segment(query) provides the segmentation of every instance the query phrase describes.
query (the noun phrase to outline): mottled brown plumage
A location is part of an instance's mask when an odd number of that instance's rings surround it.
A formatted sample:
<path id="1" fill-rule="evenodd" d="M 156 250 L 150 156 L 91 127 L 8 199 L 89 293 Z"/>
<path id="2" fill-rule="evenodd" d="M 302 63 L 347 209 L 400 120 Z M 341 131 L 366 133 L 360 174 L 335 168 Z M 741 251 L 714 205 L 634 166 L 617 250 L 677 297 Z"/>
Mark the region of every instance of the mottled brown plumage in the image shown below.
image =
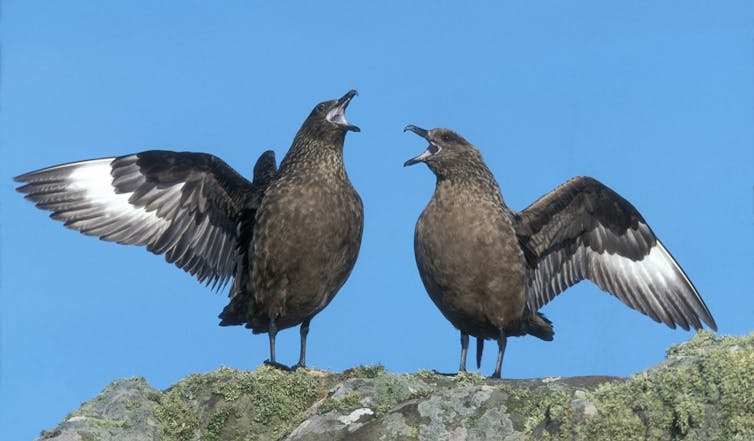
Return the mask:
<path id="1" fill-rule="evenodd" d="M 221 315 L 224 321 L 231 321 L 244 311 L 241 318 L 254 333 L 266 332 L 270 335 L 271 363 L 275 363 L 274 340 L 278 330 L 301 324 L 301 352 L 298 366 L 305 366 L 305 343 L 310 320 L 330 302 L 349 276 L 358 255 L 363 227 L 363 209 L 361 200 L 348 179 L 343 162 L 343 145 L 346 132 L 357 128 L 346 123 L 344 117 L 336 123 L 328 121 L 328 114 L 340 106 L 343 110 L 355 93 L 351 92 L 341 99 L 322 103 L 315 108 L 299 130 L 288 153 L 281 163 L 277 178 L 266 191 L 256 215 L 251 255 L 253 255 L 250 284 L 244 290 L 234 293 L 231 303 Z"/>
<path id="2" fill-rule="evenodd" d="M 360 246 L 363 221 L 362 203 L 347 177 L 343 162 L 343 143 L 348 130 L 360 130 L 345 120 L 345 109 L 357 91 L 351 91 L 341 98 L 318 104 L 303 124 L 278 171 L 273 151 L 264 152 L 255 164 L 253 181 L 249 182 L 220 159 L 210 154 L 153 150 L 129 155 L 59 165 L 18 176 L 15 181 L 27 183 L 18 189 L 40 208 L 52 212 L 51 217 L 65 222 L 66 227 L 112 242 L 144 246 L 152 253 L 165 255 L 166 259 L 208 284 L 223 286 L 232 279 L 229 305 L 221 312 L 222 325 L 246 325 L 255 333 L 268 332 L 270 339 L 270 363 L 275 364 L 275 336 L 278 330 L 301 324 L 301 350 L 298 366 L 305 366 L 306 338 L 311 318 L 329 303 L 348 277 L 355 263 Z"/>
<path id="3" fill-rule="evenodd" d="M 497 183 L 478 150 L 462 137 L 449 129 L 424 130 L 414 126 L 406 126 L 430 142 L 427 150 L 404 164 L 426 163 L 437 177 L 434 195 L 417 221 L 414 243 L 416 260 L 421 278 L 430 297 L 443 314 L 461 333 L 462 354 L 459 370 L 464 372 L 469 335 L 477 337 L 477 361 L 479 365 L 484 338 L 498 341 L 498 357 L 493 377 L 500 377 L 502 360 L 508 337 L 530 334 L 551 341 L 554 335 L 550 321 L 537 311 L 558 294 L 583 279 L 588 279 L 629 306 L 673 328 L 678 325 L 685 329 L 702 327 L 700 320 L 717 329 L 712 316 L 691 283 L 634 207 L 612 190 L 592 178 L 582 177 L 571 179 L 518 214 L 506 206 Z"/>

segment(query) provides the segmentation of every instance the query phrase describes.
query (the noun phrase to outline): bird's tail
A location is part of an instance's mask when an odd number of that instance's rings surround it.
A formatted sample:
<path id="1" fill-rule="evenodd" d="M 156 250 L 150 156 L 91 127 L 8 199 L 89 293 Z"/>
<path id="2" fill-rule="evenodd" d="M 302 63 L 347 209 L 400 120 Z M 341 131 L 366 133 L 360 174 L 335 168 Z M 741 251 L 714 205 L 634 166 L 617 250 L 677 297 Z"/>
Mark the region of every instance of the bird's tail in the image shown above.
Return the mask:
<path id="1" fill-rule="evenodd" d="M 527 333 L 546 341 L 552 341 L 554 336 L 554 331 L 552 326 L 552 322 L 541 313 L 537 312 L 537 313 L 530 315 L 527 325 Z"/>
<path id="2" fill-rule="evenodd" d="M 231 287 L 229 295 L 231 299 L 229 303 L 218 316 L 221 319 L 220 326 L 225 326 L 242 325 L 246 323 L 249 314 L 247 309 L 249 304 L 248 299 L 250 294 L 244 289 L 248 287 L 248 273 L 243 265 L 239 265 L 239 269 Z"/>
<path id="3" fill-rule="evenodd" d="M 237 296 L 232 299 L 219 315 L 220 320 L 221 318 L 220 326 L 229 326 L 246 324 L 247 314 L 245 302 L 241 301 L 241 296 Z"/>

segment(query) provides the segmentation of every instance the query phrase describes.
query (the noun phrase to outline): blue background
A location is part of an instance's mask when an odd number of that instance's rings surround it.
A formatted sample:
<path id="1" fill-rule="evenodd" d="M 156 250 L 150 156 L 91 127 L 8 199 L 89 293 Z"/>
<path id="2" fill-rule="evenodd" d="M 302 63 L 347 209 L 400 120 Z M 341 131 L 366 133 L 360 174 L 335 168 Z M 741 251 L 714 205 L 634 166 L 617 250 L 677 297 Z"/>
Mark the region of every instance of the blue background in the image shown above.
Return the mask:
<path id="1" fill-rule="evenodd" d="M 695 283 L 724 334 L 749 334 L 754 317 L 754 10 L 752 2 L 473 2 L 241 2 L 51 2 L 7 0 L 2 4 L 1 186 L 0 439 L 31 439 L 117 378 L 139 375 L 163 389 L 186 375 L 225 366 L 252 370 L 268 357 L 268 339 L 238 327 L 220 328 L 216 316 L 227 302 L 225 290 L 214 293 L 162 259 L 140 249 L 102 242 L 64 229 L 15 192 L 12 176 L 58 163 L 125 154 L 153 148 L 212 152 L 249 177 L 257 154 L 272 147 L 281 159 L 301 123 L 315 104 L 355 88 L 361 92 L 348 109 L 348 119 L 363 129 L 346 137 L 345 159 L 350 177 L 365 202 L 366 225 L 360 257 L 352 275 L 331 305 L 313 320 L 308 361 L 312 367 L 338 371 L 360 364 L 383 363 L 389 371 L 456 370 L 459 352 L 458 332 L 440 315 L 424 291 L 415 267 L 412 246 L 414 222 L 433 192 L 434 176 L 422 165 L 404 169 L 401 163 L 425 149 L 426 142 L 401 130 L 408 122 L 426 128 L 443 126 L 457 130 L 481 150 L 511 208 L 521 209 L 572 176 L 590 174 L 634 203 Z M 556 339 L 549 343 L 530 337 L 510 341 L 502 374 L 509 378 L 602 374 L 628 375 L 661 361 L 667 346 L 689 339 L 691 333 L 669 329 L 631 310 L 585 281 L 542 309 L 555 324 Z M 299 332 L 289 329 L 278 336 L 279 361 L 296 362 Z M 489 342 L 481 373 L 489 375 L 494 368 L 495 346 Z"/>

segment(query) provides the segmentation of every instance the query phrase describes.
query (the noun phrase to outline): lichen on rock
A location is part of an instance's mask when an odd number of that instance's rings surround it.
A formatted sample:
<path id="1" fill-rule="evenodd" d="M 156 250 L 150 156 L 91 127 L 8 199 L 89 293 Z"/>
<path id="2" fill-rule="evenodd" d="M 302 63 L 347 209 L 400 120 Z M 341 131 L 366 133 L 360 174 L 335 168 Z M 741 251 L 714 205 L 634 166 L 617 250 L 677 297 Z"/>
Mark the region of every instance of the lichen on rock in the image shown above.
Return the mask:
<path id="1" fill-rule="evenodd" d="M 630 440 L 754 440 L 754 334 L 744 337 L 720 336 L 700 331 L 690 341 L 671 347 L 665 361 L 627 379 L 612 377 L 582 377 L 495 381 L 472 373 L 449 377 L 426 371 L 409 374 L 387 373 L 382 366 L 361 366 L 339 373 L 302 369 L 291 373 L 263 366 L 252 372 L 221 368 L 210 373 L 189 375 L 164 392 L 151 388 L 142 377 L 118 380 L 105 388 L 102 393 L 66 417 L 55 429 L 43 432 L 41 440 L 150 440 L 187 441 L 254 440 L 325 441 L 352 440 Z"/>

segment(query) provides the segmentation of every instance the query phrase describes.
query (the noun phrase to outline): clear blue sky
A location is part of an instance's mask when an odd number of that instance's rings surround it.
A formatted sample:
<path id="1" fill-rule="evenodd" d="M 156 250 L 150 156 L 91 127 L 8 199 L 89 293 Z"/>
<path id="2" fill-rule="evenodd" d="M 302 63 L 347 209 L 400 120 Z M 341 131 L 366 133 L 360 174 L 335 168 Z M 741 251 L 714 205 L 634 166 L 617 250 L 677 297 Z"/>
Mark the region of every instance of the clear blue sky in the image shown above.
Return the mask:
<path id="1" fill-rule="evenodd" d="M 456 370 L 460 336 L 430 302 L 417 275 L 412 246 L 414 223 L 432 193 L 435 179 L 425 166 L 402 168 L 403 162 L 426 148 L 424 141 L 401 130 L 408 123 L 428 128 L 443 126 L 457 130 L 481 150 L 512 208 L 521 209 L 571 176 L 593 175 L 633 202 L 696 284 L 724 334 L 747 334 L 754 328 L 754 10 L 750 2 L 496 2 L 314 2 L 119 2 L 48 2 L 5 0 L 2 12 L 1 164 L 0 439 L 31 439 L 117 378 L 139 375 L 163 389 L 186 375 L 225 366 L 252 370 L 268 357 L 268 340 L 239 327 L 219 328 L 217 316 L 227 302 L 225 290 L 213 293 L 173 266 L 139 248 L 109 244 L 65 229 L 16 193 L 13 175 L 60 163 L 130 153 L 153 148 L 210 152 L 248 176 L 258 154 L 271 147 L 282 158 L 300 124 L 318 101 L 338 97 L 353 87 L 361 92 L 348 109 L 348 119 L 363 131 L 347 135 L 345 154 L 348 173 L 365 203 L 365 231 L 360 257 L 349 281 L 328 308 L 312 321 L 308 362 L 313 367 L 338 371 L 360 364 L 382 363 L 391 371 Z M 584 282 L 542 309 L 555 324 L 555 340 L 549 343 L 530 337 L 510 340 L 502 373 L 509 378 L 602 374 L 628 375 L 661 361 L 667 346 L 689 339 L 691 333 L 665 328 Z M 298 331 L 289 329 L 278 336 L 278 359 L 289 364 L 297 361 Z M 494 344 L 489 343 L 481 371 L 488 376 L 494 368 Z"/>

